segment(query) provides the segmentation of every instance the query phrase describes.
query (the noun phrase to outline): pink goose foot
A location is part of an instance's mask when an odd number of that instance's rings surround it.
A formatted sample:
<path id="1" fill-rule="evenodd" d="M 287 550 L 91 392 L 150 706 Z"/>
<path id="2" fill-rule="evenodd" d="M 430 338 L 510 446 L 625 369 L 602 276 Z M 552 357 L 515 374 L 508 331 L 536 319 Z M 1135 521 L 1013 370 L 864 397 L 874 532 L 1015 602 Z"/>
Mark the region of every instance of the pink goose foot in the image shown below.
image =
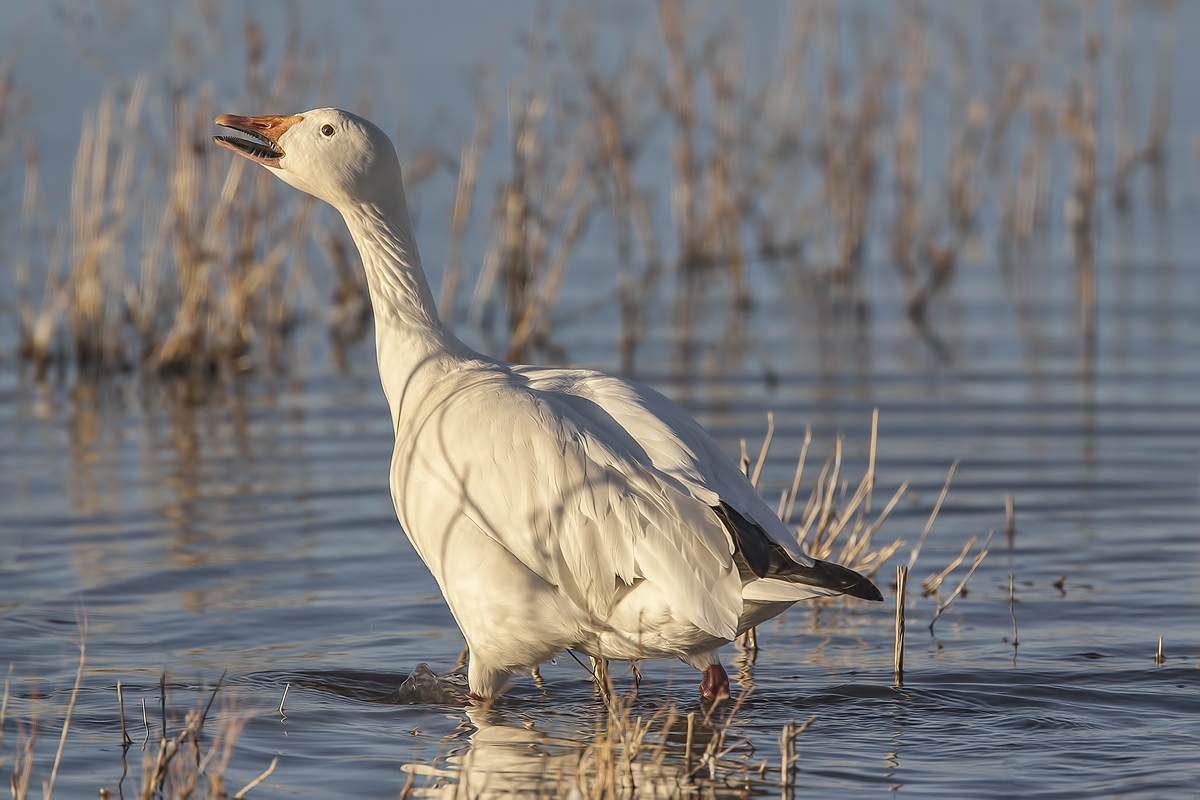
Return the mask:
<path id="1" fill-rule="evenodd" d="M 730 696 L 728 675 L 721 664 L 711 664 L 704 671 L 700 689 L 703 699 L 714 700 L 724 699 Z"/>

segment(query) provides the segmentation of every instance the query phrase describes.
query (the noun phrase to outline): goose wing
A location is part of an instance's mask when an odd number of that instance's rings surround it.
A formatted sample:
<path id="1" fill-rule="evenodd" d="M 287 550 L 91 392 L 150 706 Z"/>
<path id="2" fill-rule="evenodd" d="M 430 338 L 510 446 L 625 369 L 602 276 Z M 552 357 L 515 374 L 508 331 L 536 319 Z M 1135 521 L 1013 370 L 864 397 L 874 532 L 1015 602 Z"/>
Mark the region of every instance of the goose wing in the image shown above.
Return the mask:
<path id="1" fill-rule="evenodd" d="M 531 387 L 571 398 L 575 410 L 606 429 L 610 436 L 628 438 L 655 471 L 667 477 L 678 488 L 712 509 L 718 509 L 724 504 L 746 524 L 729 526 L 746 530 L 756 528 L 803 566 L 812 566 L 814 562 L 799 548 L 787 527 L 765 503 L 737 465 L 684 409 L 660 393 L 642 384 L 595 371 L 520 367 L 518 371 L 527 378 Z"/>
<path id="2" fill-rule="evenodd" d="M 820 594 L 843 593 L 869 600 L 882 600 L 880 592 L 868 579 L 838 564 L 815 560 L 802 551 L 788 528 L 766 504 L 738 466 L 685 410 L 662 394 L 642 384 L 595 371 L 523 367 L 519 369 L 533 387 L 575 398 L 576 411 L 593 419 L 614 437 L 626 436 L 636 442 L 636 450 L 664 480 L 710 508 L 726 530 L 736 553 L 748 572 L 759 579 L 745 596 L 773 600 L 793 600 Z"/>
<path id="3" fill-rule="evenodd" d="M 676 611 L 711 635 L 733 639 L 742 610 L 742 585 L 730 535 L 705 499 L 700 501 L 685 484 L 657 468 L 634 438 L 586 399 L 497 371 L 449 393 L 420 427 L 407 454 L 396 455 L 414 461 L 416 481 L 400 479 L 401 491 L 426 494 L 413 504 L 406 495 L 397 505 L 411 510 L 435 502 L 451 505 L 540 577 L 559 588 L 590 615 L 602 620 L 627 588 L 644 579 L 654 582 L 674 601 Z M 403 520 L 412 535 L 435 537 L 417 547 L 438 546 L 431 513 L 421 519 Z"/>

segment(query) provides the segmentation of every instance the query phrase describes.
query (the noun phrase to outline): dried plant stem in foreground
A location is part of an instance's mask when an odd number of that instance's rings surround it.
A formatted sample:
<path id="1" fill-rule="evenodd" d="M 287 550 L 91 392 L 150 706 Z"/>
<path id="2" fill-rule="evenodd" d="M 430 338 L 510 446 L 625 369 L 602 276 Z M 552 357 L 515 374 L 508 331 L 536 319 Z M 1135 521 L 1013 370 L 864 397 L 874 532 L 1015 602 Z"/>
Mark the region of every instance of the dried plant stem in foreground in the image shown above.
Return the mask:
<path id="1" fill-rule="evenodd" d="M 142 763 L 141 796 L 146 800 L 159 796 L 170 797 L 225 797 L 225 775 L 234 745 L 249 715 L 227 708 L 215 734 L 205 749 L 201 743 L 201 736 L 217 696 L 224 682 L 224 673 L 203 705 L 187 711 L 182 729 L 175 736 L 160 738 L 158 748 L 147 751 Z M 274 762 L 270 768 L 238 793 L 239 797 L 261 783 L 276 768 Z"/>
<path id="2" fill-rule="evenodd" d="M 896 686 L 903 686 L 904 654 L 906 586 L 908 570 L 904 565 L 897 565 L 897 582 L 894 639 L 894 678 Z"/>
<path id="3" fill-rule="evenodd" d="M 775 422 L 773 412 L 767 412 L 767 431 L 753 470 L 750 476 L 751 484 L 757 488 L 775 430 Z"/>
<path id="4" fill-rule="evenodd" d="M 16 726 L 18 735 L 16 752 L 10 776 L 11 793 L 14 800 L 25 800 L 31 782 L 39 725 L 36 691 L 29 699 L 31 707 L 27 721 L 18 717 Z M 42 783 L 43 800 L 48 800 L 52 797 L 80 687 L 86 660 L 87 619 L 80 614 L 76 616 L 79 633 L 79 661 L 71 694 L 66 710 L 50 777 Z M 0 702 L 0 739 L 2 739 L 11 693 L 12 664 L 5 683 L 3 698 Z M 0 766 L 5 760 L 0 755 Z"/>
<path id="5" fill-rule="evenodd" d="M 792 784 L 793 776 L 793 767 L 798 758 L 795 745 L 797 737 L 811 726 L 817 718 L 814 714 L 797 728 L 794 720 L 784 724 L 780 737 L 781 762 L 780 773 L 780 785 L 785 788 Z"/>
<path id="6" fill-rule="evenodd" d="M 4 687 L 3 697 L 0 701 L 0 745 L 3 741 L 4 727 L 10 697 L 11 681 L 13 670 L 13 664 L 10 663 Z M 2 759 L 0 759 L 0 764 L 2 764 Z"/>
<path id="7" fill-rule="evenodd" d="M 278 763 L 278 757 L 272 759 L 272 762 L 266 770 L 233 796 L 235 800 L 243 800 L 250 790 L 262 783 L 268 777 L 273 773 Z"/>
<path id="8" fill-rule="evenodd" d="M 77 618 L 80 633 L 79 648 L 79 663 L 67 711 L 65 716 L 51 775 L 48 784 L 43 788 L 44 800 L 50 800 L 63 753 L 72 715 L 81 683 L 86 656 L 86 643 L 87 627 L 86 616 L 81 620 Z"/>
<path id="9" fill-rule="evenodd" d="M 145 737 L 141 747 L 141 751 L 145 751 L 147 745 L 149 740 L 150 732 L 148 721 L 148 717 L 145 699 L 142 697 L 141 704 L 145 733 Z"/>
<path id="10" fill-rule="evenodd" d="M 925 595 L 928 596 L 936 592 L 944 581 L 965 559 L 976 540 L 976 536 L 971 536 L 958 556 L 944 569 L 940 572 L 927 578 L 924 582 Z"/>
<path id="11" fill-rule="evenodd" d="M 988 553 L 988 549 L 992 536 L 990 531 L 980 551 L 976 556 L 969 570 L 950 596 L 944 601 L 940 601 L 929 626 L 931 633 L 938 618 L 964 590 L 968 581 Z"/>
<path id="12" fill-rule="evenodd" d="M 1015 532 L 1015 521 L 1014 498 L 1012 493 L 1006 493 L 1005 498 L 1006 524 L 1006 532 L 1010 550 L 1013 543 Z"/>
<path id="13" fill-rule="evenodd" d="M 947 495 L 959 462 L 955 460 L 948 471 L 945 483 L 937 501 L 932 510 L 927 523 L 917 543 L 912 550 L 907 566 L 910 571 L 915 564 L 920 552 Z"/>
<path id="14" fill-rule="evenodd" d="M 123 746 L 132 745 L 132 740 L 127 731 L 126 724 L 124 707 L 122 682 L 118 680 L 117 685 L 118 705 L 121 724 L 121 728 L 122 742 Z"/>
<path id="15" fill-rule="evenodd" d="M 1010 614 L 1013 630 L 1013 635 L 1012 642 L 1014 649 L 1014 655 L 1019 643 L 1017 622 L 1015 616 L 1015 611 L 1014 578 L 1013 573 L 1009 572 L 1009 598 Z"/>

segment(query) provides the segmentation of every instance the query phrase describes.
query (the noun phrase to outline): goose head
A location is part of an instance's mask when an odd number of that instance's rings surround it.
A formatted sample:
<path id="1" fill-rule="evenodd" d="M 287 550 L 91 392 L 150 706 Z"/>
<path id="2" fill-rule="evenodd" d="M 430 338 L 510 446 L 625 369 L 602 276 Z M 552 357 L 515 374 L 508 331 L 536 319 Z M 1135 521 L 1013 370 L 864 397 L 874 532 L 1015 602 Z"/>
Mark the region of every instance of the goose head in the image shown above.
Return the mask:
<path id="1" fill-rule="evenodd" d="M 287 183 L 340 209 L 359 203 L 382 203 L 392 198 L 402 185 L 400 164 L 393 145 L 385 133 L 369 121 L 349 112 L 331 108 L 321 108 L 290 116 L 262 116 L 252 117 L 224 114 L 215 119 L 215 124 L 236 131 L 235 135 L 213 136 L 217 144 L 263 166 Z"/>

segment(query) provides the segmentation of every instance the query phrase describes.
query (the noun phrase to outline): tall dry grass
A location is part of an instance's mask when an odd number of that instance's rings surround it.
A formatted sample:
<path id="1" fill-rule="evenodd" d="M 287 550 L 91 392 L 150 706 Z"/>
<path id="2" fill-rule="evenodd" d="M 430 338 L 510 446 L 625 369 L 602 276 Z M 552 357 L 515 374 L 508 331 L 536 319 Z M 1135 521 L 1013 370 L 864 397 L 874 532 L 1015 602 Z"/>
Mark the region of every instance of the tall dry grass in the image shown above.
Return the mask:
<path id="1" fill-rule="evenodd" d="M 618 348 L 627 367 L 652 323 L 646 312 L 674 275 L 678 298 L 696 284 L 742 308 L 754 298 L 748 266 L 764 260 L 824 291 L 860 291 L 866 259 L 887 259 L 899 273 L 903 296 L 896 297 L 919 331 L 967 258 L 978 258 L 988 236 L 1001 264 L 1047 237 L 1059 199 L 1072 237 L 1082 330 L 1094 332 L 1095 256 L 1101 208 L 1128 209 L 1134 175 L 1147 168 L 1166 181 L 1178 4 L 1118 2 L 1110 19 L 1090 3 L 1029 2 L 1019 8 L 901 2 L 884 14 L 860 14 L 829 0 L 792 3 L 769 44 L 751 40 L 739 8 L 658 0 L 648 30 L 622 33 L 590 6 L 543 8 L 531 23 L 522 74 L 510 77 L 482 64 L 469 94 L 477 121 L 462 143 L 441 142 L 418 153 L 407 173 L 411 192 L 424 179 L 450 180 L 449 239 L 439 301 L 443 315 L 485 331 L 495 351 L 519 359 L 547 346 L 561 326 L 609 303 L 619 308 Z M 56 362 L 93 375 L 137 369 L 206 376 L 271 368 L 303 314 L 325 318 L 338 344 L 361 339 L 370 312 L 354 254 L 339 227 L 327 228 L 309 200 L 298 198 L 208 145 L 213 93 L 142 78 L 107 94 L 84 116 L 69 203 L 49 203 L 40 185 L 40 153 L 27 149 L 20 243 L 13 265 L 20 356 L 40 374 Z M 250 17 L 243 28 L 246 107 L 267 110 L 296 108 L 314 93 L 328 95 L 335 61 L 305 42 L 296 20 L 276 61 L 267 62 L 271 35 Z M 10 121 L 28 113 L 8 70 L 0 69 L 0 169 L 11 169 L 21 142 Z M 564 289 L 583 251 L 610 274 L 611 293 L 564 308 Z M 1155 43 L 1151 99 L 1139 120 L 1134 55 L 1145 40 Z M 155 141 L 142 121 L 163 113 L 172 121 L 170 141 Z M 340 103 L 375 109 L 383 100 L 368 93 Z M 1135 42 L 1134 19 L 1140 13 L 1153 27 Z M 1100 114 L 1099 98 L 1111 90 L 1116 113 Z M 987 31 L 1017 21 L 1017 33 L 1002 38 Z M 327 300 L 311 292 L 320 281 L 333 287 Z M 306 262 L 317 251 L 321 281 Z"/>

